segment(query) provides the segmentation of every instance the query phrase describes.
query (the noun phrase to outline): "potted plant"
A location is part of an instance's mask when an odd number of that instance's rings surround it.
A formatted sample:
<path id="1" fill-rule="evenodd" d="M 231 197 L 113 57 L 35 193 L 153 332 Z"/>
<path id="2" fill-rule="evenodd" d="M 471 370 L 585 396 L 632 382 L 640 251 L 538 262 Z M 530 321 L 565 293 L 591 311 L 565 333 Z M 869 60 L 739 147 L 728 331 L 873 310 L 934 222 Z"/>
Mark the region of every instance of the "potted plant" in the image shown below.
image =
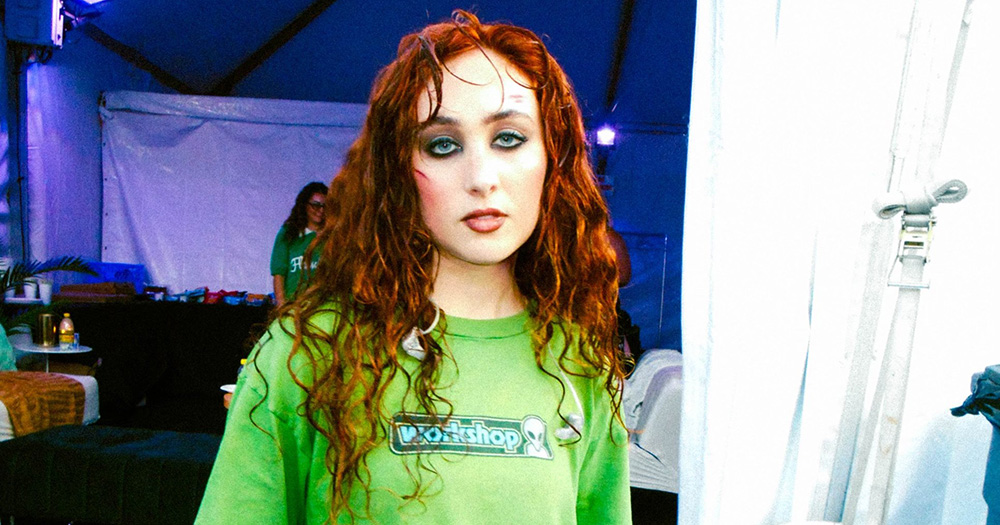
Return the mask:
<path id="1" fill-rule="evenodd" d="M 96 276 L 97 272 L 83 258 L 72 256 L 65 256 L 38 261 L 17 262 L 7 268 L 0 270 L 0 307 L 5 302 L 5 292 L 23 285 L 26 280 L 47 273 L 57 271 L 66 271 L 84 273 Z M 38 313 L 52 310 L 52 305 L 30 305 L 9 317 L 9 311 L 5 308 L 0 311 L 0 323 L 7 332 L 20 325 L 32 326 L 36 322 Z"/>

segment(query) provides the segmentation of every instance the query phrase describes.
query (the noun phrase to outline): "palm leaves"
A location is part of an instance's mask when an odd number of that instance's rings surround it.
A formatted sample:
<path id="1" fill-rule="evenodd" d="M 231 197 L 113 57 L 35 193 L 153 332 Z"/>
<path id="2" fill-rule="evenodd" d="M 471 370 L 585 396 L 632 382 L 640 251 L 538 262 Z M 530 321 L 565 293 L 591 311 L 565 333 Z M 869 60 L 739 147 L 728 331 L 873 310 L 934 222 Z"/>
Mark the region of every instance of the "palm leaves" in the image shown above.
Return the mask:
<path id="1" fill-rule="evenodd" d="M 86 262 L 82 258 L 73 256 L 58 257 L 40 261 L 17 262 L 5 271 L 0 278 L 0 293 L 21 284 L 28 278 L 44 273 L 55 271 L 68 271 L 84 273 L 96 276 L 97 272 Z"/>
<path id="2" fill-rule="evenodd" d="M 97 276 L 97 272 L 86 262 L 81 257 L 65 256 L 41 261 L 18 262 L 5 270 L 0 270 L 0 304 L 4 301 L 3 292 L 21 285 L 27 279 L 43 273 L 58 271 L 66 271 L 77 272 Z M 36 322 L 38 313 L 53 311 L 55 305 L 37 305 L 20 310 L 14 317 L 8 318 L 5 312 L 0 312 L 0 324 L 8 331 L 20 325 L 31 325 Z"/>

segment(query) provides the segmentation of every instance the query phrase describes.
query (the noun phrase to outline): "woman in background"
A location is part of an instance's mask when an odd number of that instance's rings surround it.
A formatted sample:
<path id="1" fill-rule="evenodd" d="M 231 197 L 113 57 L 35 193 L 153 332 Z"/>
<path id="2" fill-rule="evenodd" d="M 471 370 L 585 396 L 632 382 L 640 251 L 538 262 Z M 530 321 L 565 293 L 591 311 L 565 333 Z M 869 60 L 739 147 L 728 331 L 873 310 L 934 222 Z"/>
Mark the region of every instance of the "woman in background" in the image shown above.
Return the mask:
<path id="1" fill-rule="evenodd" d="M 222 443 L 199 514 L 198 523 L 472 523 L 621 524 L 630 522 L 626 434 L 618 414 L 623 376 L 615 341 L 616 265 L 606 232 L 607 211 L 589 165 L 582 118 L 568 79 L 534 32 L 504 24 L 482 25 L 475 16 L 458 10 L 452 19 L 402 38 L 396 59 L 380 73 L 373 88 L 367 120 L 331 188 L 327 220 L 319 233 L 323 261 L 296 299 L 278 310 L 278 320 L 263 337 L 239 378 Z"/>
<path id="2" fill-rule="evenodd" d="M 296 292 L 303 270 L 302 262 L 306 249 L 316 236 L 316 232 L 320 229 L 324 217 L 325 201 L 328 190 L 327 186 L 320 182 L 311 182 L 301 189 L 296 198 L 293 208 L 277 234 L 271 254 L 270 269 L 272 275 L 276 304 L 280 306 L 287 302 Z"/>

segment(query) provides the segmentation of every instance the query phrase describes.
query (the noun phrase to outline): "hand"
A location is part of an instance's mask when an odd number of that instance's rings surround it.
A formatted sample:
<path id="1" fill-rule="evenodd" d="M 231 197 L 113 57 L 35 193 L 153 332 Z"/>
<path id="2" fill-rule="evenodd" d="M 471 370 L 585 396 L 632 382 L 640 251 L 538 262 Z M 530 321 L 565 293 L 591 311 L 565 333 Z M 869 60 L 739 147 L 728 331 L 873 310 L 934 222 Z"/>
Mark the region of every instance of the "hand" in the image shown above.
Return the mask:
<path id="1" fill-rule="evenodd" d="M 224 407 L 228 410 L 230 406 L 232 398 L 232 393 L 225 393 L 223 397 L 223 403 Z"/>

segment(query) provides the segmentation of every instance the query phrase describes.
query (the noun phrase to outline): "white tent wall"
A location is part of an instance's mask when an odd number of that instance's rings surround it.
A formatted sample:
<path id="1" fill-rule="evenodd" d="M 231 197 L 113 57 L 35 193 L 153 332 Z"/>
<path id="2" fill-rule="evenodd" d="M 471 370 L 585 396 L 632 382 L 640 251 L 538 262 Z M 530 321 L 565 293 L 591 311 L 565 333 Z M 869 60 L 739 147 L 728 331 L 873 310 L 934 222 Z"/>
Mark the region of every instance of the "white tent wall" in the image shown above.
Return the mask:
<path id="1" fill-rule="evenodd" d="M 147 91 L 167 91 L 147 73 L 138 69 L 90 39 L 76 33 L 59 49 L 54 52 L 49 62 L 30 64 L 27 69 L 28 214 L 30 251 L 34 259 L 69 255 L 81 256 L 100 260 L 101 202 L 101 140 L 97 106 L 102 90 L 127 89 Z"/>
<path id="2" fill-rule="evenodd" d="M 33 259 L 72 255 L 110 262 L 150 264 L 153 281 L 181 290 L 197 286 L 270 292 L 267 262 L 274 235 L 287 214 L 299 188 L 311 180 L 330 182 L 350 139 L 337 140 L 329 163 L 311 163 L 308 157 L 291 155 L 287 152 L 246 155 L 249 145 L 217 147 L 239 163 L 257 162 L 261 170 L 263 160 L 297 164 L 296 172 L 270 181 L 265 205 L 249 206 L 234 194 L 261 187 L 245 180 L 214 189 L 212 203 L 195 203 L 207 188 L 188 193 L 191 198 L 183 207 L 170 210 L 161 205 L 145 207 L 170 215 L 154 217 L 164 230 L 172 227 L 182 217 L 190 220 L 198 214 L 189 212 L 188 204 L 200 213 L 215 213 L 229 218 L 224 223 L 257 234 L 253 246 L 238 246 L 239 260 L 222 261 L 235 251 L 226 248 L 236 241 L 223 227 L 211 230 L 218 238 L 199 234 L 187 237 L 187 249 L 203 263 L 188 278 L 178 279 L 180 265 L 152 263 L 159 255 L 179 257 L 182 253 L 155 253 L 130 248 L 124 252 L 113 242 L 111 253 L 102 246 L 102 230 L 108 218 L 102 216 L 104 206 L 101 126 L 98 105 L 102 93 L 115 90 L 134 90 L 163 93 L 170 92 L 147 74 L 92 40 L 79 35 L 54 52 L 50 61 L 27 66 L 27 180 L 28 238 Z M 264 214 L 269 228 L 260 228 L 260 221 L 252 227 L 234 226 L 234 221 Z M 133 207 L 130 221 L 145 222 L 147 230 L 154 216 L 136 215 Z M 350 137 L 355 135 L 359 120 L 358 111 L 352 110 Z M 133 238 L 154 242 L 152 233 L 135 230 Z M 120 233 L 122 216 L 111 217 L 115 231 Z M 148 152 L 131 143 L 129 152 L 139 155 Z M 222 156 L 205 156 L 205 162 L 222 162 Z M 253 269 L 244 260 L 247 255 L 256 258 Z M 220 277 L 226 267 L 235 277 Z M 175 273 L 163 274 L 165 266 Z M 251 169 L 242 174 L 260 173 Z"/>
<path id="3" fill-rule="evenodd" d="M 106 94 L 102 109 L 104 193 L 102 241 L 103 260 L 145 264 L 153 283 L 166 286 L 173 292 L 200 287 L 268 293 L 272 289 L 268 263 L 276 232 L 289 212 L 301 187 L 314 180 L 329 184 L 359 131 L 368 106 L 353 104 L 114 92 Z"/>
<path id="4" fill-rule="evenodd" d="M 933 287 L 923 292 L 889 508 L 889 523 L 983 523 L 987 509 L 981 494 L 991 426 L 981 417 L 954 418 L 947 411 L 968 396 L 970 375 L 1000 361 L 997 351 L 1000 285 L 989 271 L 1000 250 L 987 236 L 998 222 L 991 208 L 1000 198 L 1000 159 L 990 152 L 1000 140 L 1000 110 L 995 93 L 1000 12 L 995 2 L 976 3 L 941 156 L 935 163 L 932 144 L 940 107 L 907 91 L 900 107 L 901 81 L 923 68 L 927 100 L 942 95 L 961 22 L 965 3 L 939 7 L 936 39 L 904 68 L 915 3 L 742 2 L 719 0 L 698 3 L 685 218 L 682 311 L 685 382 L 681 453 L 681 523 L 773 523 L 809 519 L 840 520 L 845 467 L 851 463 L 850 446 L 838 452 L 838 437 L 855 435 L 845 414 L 868 415 L 854 403 L 845 412 L 852 358 L 870 360 L 871 373 L 851 390 L 866 385 L 865 407 L 870 402 L 896 293 L 885 285 L 900 222 L 876 219 L 871 203 L 890 188 L 958 177 L 970 186 L 967 200 L 940 206 L 927 275 Z M 856 519 L 866 518 L 868 482 L 863 482 Z M 897 112 L 906 119 L 897 130 Z"/>

